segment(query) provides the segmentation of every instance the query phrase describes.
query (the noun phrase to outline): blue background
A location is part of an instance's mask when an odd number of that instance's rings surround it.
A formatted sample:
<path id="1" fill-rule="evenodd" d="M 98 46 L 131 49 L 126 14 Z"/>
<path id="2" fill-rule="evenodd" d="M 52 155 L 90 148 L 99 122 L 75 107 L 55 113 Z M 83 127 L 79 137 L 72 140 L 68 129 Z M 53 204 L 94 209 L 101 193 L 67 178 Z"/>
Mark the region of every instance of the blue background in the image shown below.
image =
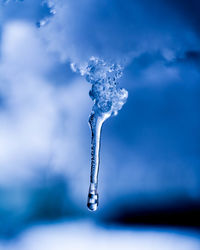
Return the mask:
<path id="1" fill-rule="evenodd" d="M 152 1 L 124 1 L 120 0 L 106 1 L 61 1 L 45 2 L 29 0 L 25 1 L 1 1 L 0 10 L 0 82 L 0 126 L 1 161 L 2 175 L 0 179 L 0 237 L 11 238 L 29 225 L 43 221 L 53 221 L 64 218 L 87 218 L 105 223 L 190 226 L 198 228 L 199 224 L 194 216 L 198 216 L 200 204 L 200 131 L 200 120 L 199 115 L 200 97 L 200 4 L 198 0 Z M 90 132 L 87 122 L 92 106 L 88 93 L 91 86 L 84 78 L 71 71 L 70 62 L 85 63 L 93 55 L 107 60 L 121 63 L 125 68 L 119 84 L 129 92 L 128 100 L 118 115 L 107 120 L 103 126 L 102 136 L 99 184 L 100 202 L 99 209 L 94 215 L 87 211 L 86 206 L 90 166 Z"/>

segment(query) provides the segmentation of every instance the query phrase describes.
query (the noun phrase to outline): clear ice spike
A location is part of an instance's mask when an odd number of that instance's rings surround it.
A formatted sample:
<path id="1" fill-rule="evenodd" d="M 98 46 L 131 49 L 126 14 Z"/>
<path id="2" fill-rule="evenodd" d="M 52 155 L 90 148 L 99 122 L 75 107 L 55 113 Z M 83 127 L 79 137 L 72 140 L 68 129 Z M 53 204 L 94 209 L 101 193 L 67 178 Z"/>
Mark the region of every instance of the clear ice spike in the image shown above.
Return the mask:
<path id="1" fill-rule="evenodd" d="M 100 158 L 100 146 L 101 134 L 101 130 L 103 123 L 111 114 L 109 113 L 98 113 L 92 112 L 89 119 L 89 123 L 91 130 L 92 135 L 91 140 L 91 165 L 90 182 L 87 205 L 89 210 L 94 211 L 97 209 L 99 201 L 99 197 L 97 192 L 98 182 L 98 177 Z"/>
<path id="2" fill-rule="evenodd" d="M 98 195 L 97 191 L 98 181 L 99 161 L 101 128 L 104 121 L 111 116 L 117 115 L 118 112 L 126 102 L 128 96 L 128 92 L 124 89 L 118 87 L 118 79 L 121 78 L 122 74 L 123 67 L 119 64 L 106 62 L 102 59 L 95 57 L 91 57 L 88 62 L 81 65 L 78 65 L 74 63 L 71 63 L 71 67 L 73 71 L 79 73 L 86 78 L 86 79 L 92 86 L 89 94 L 94 103 L 91 114 L 89 119 L 89 123 L 91 128 L 92 135 L 91 146 L 91 166 L 90 183 L 87 207 L 88 205 L 89 210 L 94 211 L 98 208 Z"/>

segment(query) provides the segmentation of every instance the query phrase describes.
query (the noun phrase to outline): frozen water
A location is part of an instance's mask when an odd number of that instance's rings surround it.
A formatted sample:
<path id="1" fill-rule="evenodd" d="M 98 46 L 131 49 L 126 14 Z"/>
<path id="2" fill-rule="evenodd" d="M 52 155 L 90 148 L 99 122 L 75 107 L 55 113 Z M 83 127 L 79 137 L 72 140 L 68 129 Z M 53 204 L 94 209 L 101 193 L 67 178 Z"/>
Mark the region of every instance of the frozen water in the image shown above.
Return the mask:
<path id="1" fill-rule="evenodd" d="M 98 182 L 99 160 L 100 149 L 101 129 L 104 121 L 108 118 L 113 115 L 117 115 L 118 112 L 122 107 L 126 101 L 128 96 L 128 92 L 124 89 L 117 87 L 117 81 L 122 75 L 122 67 L 118 64 L 110 64 L 98 58 L 91 57 L 88 63 L 80 66 L 78 66 L 72 62 L 71 67 L 74 72 L 78 72 L 85 77 L 88 82 L 92 84 L 92 87 L 89 94 L 94 103 L 90 117 L 89 122 L 91 129 L 92 136 L 91 141 L 91 165 L 90 184 L 88 197 L 88 201 L 87 205 L 90 210 L 95 211 L 98 206 L 98 195 L 97 190 Z"/>
<path id="2" fill-rule="evenodd" d="M 122 107 L 126 101 L 128 96 L 128 92 L 124 89 L 117 87 L 117 80 L 122 76 L 122 72 L 123 68 L 118 64 L 111 64 L 107 63 L 103 60 L 99 59 L 100 58 L 91 57 L 87 65 L 85 65 L 78 67 L 74 64 L 71 64 L 72 70 L 80 72 L 80 74 L 85 76 L 87 81 L 93 85 L 89 93 L 90 97 L 94 102 L 93 111 L 100 114 L 105 113 L 110 113 L 110 115 L 116 115 Z"/>
<path id="3" fill-rule="evenodd" d="M 87 205 L 88 207 L 91 211 L 95 211 L 97 209 L 98 205 L 98 195 L 97 191 L 98 181 L 98 177 L 100 152 L 100 148 L 101 130 L 103 122 L 110 116 L 109 113 L 104 113 L 100 114 L 93 111 L 90 116 L 89 121 L 90 126 L 92 135 L 91 136 L 91 165 L 90 184 L 88 196 L 88 201 Z"/>
<path id="4" fill-rule="evenodd" d="M 36 21 L 36 25 L 39 29 L 40 28 L 48 24 L 49 23 L 51 18 L 56 14 L 56 10 L 53 2 L 51 1 L 44 0 L 41 2 L 41 6 L 43 5 L 47 5 L 48 9 L 48 13 L 45 17 L 41 19 L 37 22 Z"/>

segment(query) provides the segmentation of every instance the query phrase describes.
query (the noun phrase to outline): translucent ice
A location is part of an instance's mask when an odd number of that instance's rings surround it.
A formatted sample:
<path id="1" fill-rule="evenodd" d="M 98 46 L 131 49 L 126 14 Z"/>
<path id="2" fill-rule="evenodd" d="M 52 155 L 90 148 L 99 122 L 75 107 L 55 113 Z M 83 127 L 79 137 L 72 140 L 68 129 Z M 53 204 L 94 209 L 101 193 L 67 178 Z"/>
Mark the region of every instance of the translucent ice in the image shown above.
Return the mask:
<path id="1" fill-rule="evenodd" d="M 91 144 L 91 165 L 90 184 L 87 204 L 89 209 L 93 211 L 97 209 L 98 203 L 98 197 L 97 190 L 98 182 L 99 160 L 101 129 L 104 121 L 112 115 L 117 115 L 118 112 L 122 107 L 126 101 L 128 96 L 128 92 L 124 89 L 117 87 L 117 81 L 122 75 L 122 67 L 118 64 L 114 64 L 106 63 L 105 61 L 98 58 L 92 57 L 87 64 L 79 66 L 73 63 L 71 65 L 72 70 L 79 73 L 84 76 L 88 82 L 92 84 L 92 87 L 89 94 L 94 103 L 91 114 L 89 119 L 89 123 L 91 128 L 92 135 Z"/>
<path id="2" fill-rule="evenodd" d="M 99 114 L 104 113 L 110 113 L 110 115 L 116 115 L 126 101 L 128 96 L 128 92 L 124 89 L 117 87 L 117 81 L 122 75 L 122 67 L 118 64 L 109 64 L 104 61 L 94 57 L 91 57 L 87 65 L 82 66 L 78 67 L 74 64 L 71 64 L 71 66 L 74 71 L 78 71 L 81 75 L 85 75 L 87 81 L 91 83 L 92 87 L 89 93 L 90 96 L 94 102 L 93 111 L 99 113 Z"/>

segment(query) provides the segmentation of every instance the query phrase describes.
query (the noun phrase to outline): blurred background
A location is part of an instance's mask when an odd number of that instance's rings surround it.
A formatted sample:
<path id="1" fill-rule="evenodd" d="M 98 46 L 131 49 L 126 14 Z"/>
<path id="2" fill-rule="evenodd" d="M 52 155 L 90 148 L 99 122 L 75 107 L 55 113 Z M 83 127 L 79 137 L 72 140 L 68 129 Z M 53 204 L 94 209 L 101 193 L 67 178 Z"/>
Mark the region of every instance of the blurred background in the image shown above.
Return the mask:
<path id="1" fill-rule="evenodd" d="M 99 249 L 199 250 L 200 246 L 199 214 L 200 210 L 200 120 L 199 116 L 200 98 L 200 23 L 199 15 L 200 5 L 198 0 L 121 1 L 65 0 L 42 1 L 38 0 L 1 0 L 0 5 L 0 249 L 4 250 Z M 118 115 L 107 120 L 103 126 L 99 180 L 100 205 L 96 213 L 89 212 L 86 207 L 90 168 L 90 134 L 88 119 L 93 104 L 88 95 L 91 86 L 85 79 L 71 71 L 70 62 L 81 63 L 87 62 L 91 55 L 121 63 L 124 67 L 123 76 L 120 80 L 120 86 L 127 89 L 129 93 L 128 101 Z"/>

